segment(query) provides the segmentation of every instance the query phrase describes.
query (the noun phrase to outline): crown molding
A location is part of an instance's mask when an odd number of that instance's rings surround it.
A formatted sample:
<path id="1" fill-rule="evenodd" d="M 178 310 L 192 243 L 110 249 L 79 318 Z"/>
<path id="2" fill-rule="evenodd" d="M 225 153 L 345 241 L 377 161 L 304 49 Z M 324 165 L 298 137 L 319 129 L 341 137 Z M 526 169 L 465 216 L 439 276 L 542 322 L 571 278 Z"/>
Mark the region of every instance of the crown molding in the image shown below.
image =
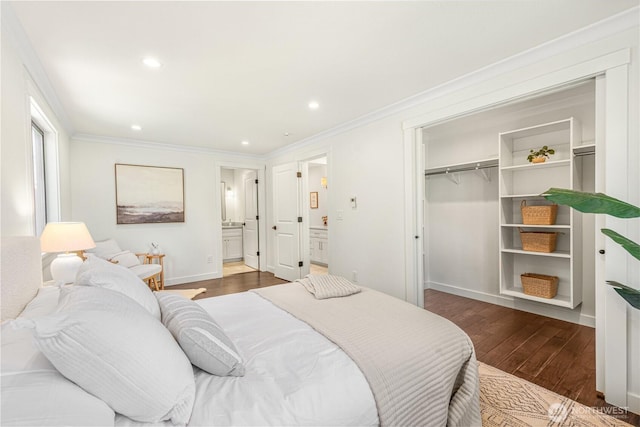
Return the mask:
<path id="1" fill-rule="evenodd" d="M 274 158 L 300 149 L 322 140 L 365 125 L 428 102 L 434 99 L 450 94 L 500 75 L 535 63 L 590 43 L 619 33 L 632 28 L 640 26 L 640 6 L 636 6 L 617 14 L 542 44 L 516 54 L 417 94 L 332 128 L 286 146 L 266 154 L 266 158 Z"/>
<path id="2" fill-rule="evenodd" d="M 68 116 L 59 99 L 42 65 L 10 3 L 6 1 L 2 1 L 0 6 L 1 10 L 1 19 L 2 35 L 8 38 L 19 56 L 27 73 L 50 107 L 58 120 L 64 128 L 68 135 L 73 135 L 75 131 Z"/>
<path id="3" fill-rule="evenodd" d="M 127 138 L 122 138 L 110 137 L 87 134 L 76 134 L 71 137 L 72 141 L 80 143 L 86 142 L 117 145 L 154 150 L 161 149 L 171 151 L 205 154 L 245 159 L 264 160 L 265 156 L 256 154 L 247 154 L 196 146 L 165 143 L 142 140 Z"/>

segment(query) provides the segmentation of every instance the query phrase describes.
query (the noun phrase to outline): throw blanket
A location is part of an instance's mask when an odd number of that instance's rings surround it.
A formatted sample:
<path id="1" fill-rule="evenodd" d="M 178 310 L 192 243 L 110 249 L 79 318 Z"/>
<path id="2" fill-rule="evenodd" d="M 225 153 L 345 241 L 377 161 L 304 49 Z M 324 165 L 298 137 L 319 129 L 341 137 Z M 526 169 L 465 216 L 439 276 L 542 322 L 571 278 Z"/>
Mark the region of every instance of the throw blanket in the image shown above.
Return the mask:
<path id="1" fill-rule="evenodd" d="M 472 343 L 466 334 L 451 322 L 439 316 L 395 298 L 367 288 L 348 298 L 315 299 L 299 282 L 252 290 L 258 294 L 311 326 L 341 347 L 357 364 L 368 381 L 376 401 L 381 426 L 481 426 L 479 403 L 479 374 Z"/>
<path id="2" fill-rule="evenodd" d="M 360 287 L 352 283 L 343 277 L 330 275 L 313 275 L 309 274 L 304 278 L 296 281 L 299 282 L 304 286 L 306 290 L 314 295 L 318 299 L 322 299 L 347 296 L 361 291 Z"/>

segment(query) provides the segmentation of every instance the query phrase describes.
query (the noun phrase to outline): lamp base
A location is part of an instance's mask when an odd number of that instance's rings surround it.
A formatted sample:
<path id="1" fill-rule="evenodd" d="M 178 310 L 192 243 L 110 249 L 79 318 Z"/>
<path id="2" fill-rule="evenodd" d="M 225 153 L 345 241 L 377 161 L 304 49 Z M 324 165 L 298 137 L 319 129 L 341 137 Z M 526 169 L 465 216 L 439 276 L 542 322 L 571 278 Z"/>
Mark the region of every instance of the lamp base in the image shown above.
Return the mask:
<path id="1" fill-rule="evenodd" d="M 65 253 L 63 254 L 59 254 L 52 262 L 50 266 L 50 270 L 53 280 L 67 284 L 75 282 L 76 275 L 79 268 L 84 261 L 74 253 Z"/>

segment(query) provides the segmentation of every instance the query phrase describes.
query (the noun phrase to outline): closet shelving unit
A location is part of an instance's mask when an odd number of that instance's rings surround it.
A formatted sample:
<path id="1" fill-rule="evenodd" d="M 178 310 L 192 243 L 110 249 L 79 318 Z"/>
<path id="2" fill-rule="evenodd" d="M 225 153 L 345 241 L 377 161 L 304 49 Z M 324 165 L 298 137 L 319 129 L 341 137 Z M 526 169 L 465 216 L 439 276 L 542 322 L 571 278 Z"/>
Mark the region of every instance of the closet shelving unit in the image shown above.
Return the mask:
<path id="1" fill-rule="evenodd" d="M 501 294 L 563 307 L 574 308 L 582 302 L 581 258 L 581 218 L 579 214 L 565 206 L 559 206 L 556 225 L 523 225 L 520 207 L 523 200 L 529 205 L 550 204 L 540 195 L 550 187 L 576 189 L 580 182 L 580 170 L 574 160 L 575 155 L 592 153 L 596 147 L 591 145 L 581 145 L 580 125 L 575 118 L 568 118 L 499 134 L 499 194 L 500 290 Z M 549 299 L 528 295 L 523 292 L 520 277 L 524 273 L 534 273 L 559 276 L 558 291 L 556 297 Z M 558 232 L 557 247 L 553 253 L 522 251 L 519 228 L 526 230 Z M 536 150 L 545 145 L 555 150 L 555 154 L 544 163 L 534 164 L 528 162 L 527 157 L 531 149 Z"/>

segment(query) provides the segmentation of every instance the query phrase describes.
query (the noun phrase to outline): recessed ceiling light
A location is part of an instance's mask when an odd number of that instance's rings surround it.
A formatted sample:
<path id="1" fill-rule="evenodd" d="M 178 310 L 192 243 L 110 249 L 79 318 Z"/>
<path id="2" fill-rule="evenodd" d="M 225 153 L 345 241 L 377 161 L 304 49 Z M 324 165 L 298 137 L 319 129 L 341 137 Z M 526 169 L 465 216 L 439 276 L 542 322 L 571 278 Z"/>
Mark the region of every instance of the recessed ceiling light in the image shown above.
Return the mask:
<path id="1" fill-rule="evenodd" d="M 249 145 L 249 142 L 245 140 L 240 143 L 243 145 Z"/>
<path id="2" fill-rule="evenodd" d="M 131 124 L 131 129 L 135 131 L 141 131 L 142 129 L 143 128 L 139 125 L 136 124 L 132 125 Z"/>
<path id="3" fill-rule="evenodd" d="M 162 66 L 162 65 L 156 58 L 150 57 L 148 57 L 143 59 L 143 63 L 148 67 L 153 68 L 158 68 Z"/>
<path id="4" fill-rule="evenodd" d="M 308 105 L 309 108 L 313 110 L 318 109 L 319 107 L 319 103 L 315 101 L 311 101 Z"/>

